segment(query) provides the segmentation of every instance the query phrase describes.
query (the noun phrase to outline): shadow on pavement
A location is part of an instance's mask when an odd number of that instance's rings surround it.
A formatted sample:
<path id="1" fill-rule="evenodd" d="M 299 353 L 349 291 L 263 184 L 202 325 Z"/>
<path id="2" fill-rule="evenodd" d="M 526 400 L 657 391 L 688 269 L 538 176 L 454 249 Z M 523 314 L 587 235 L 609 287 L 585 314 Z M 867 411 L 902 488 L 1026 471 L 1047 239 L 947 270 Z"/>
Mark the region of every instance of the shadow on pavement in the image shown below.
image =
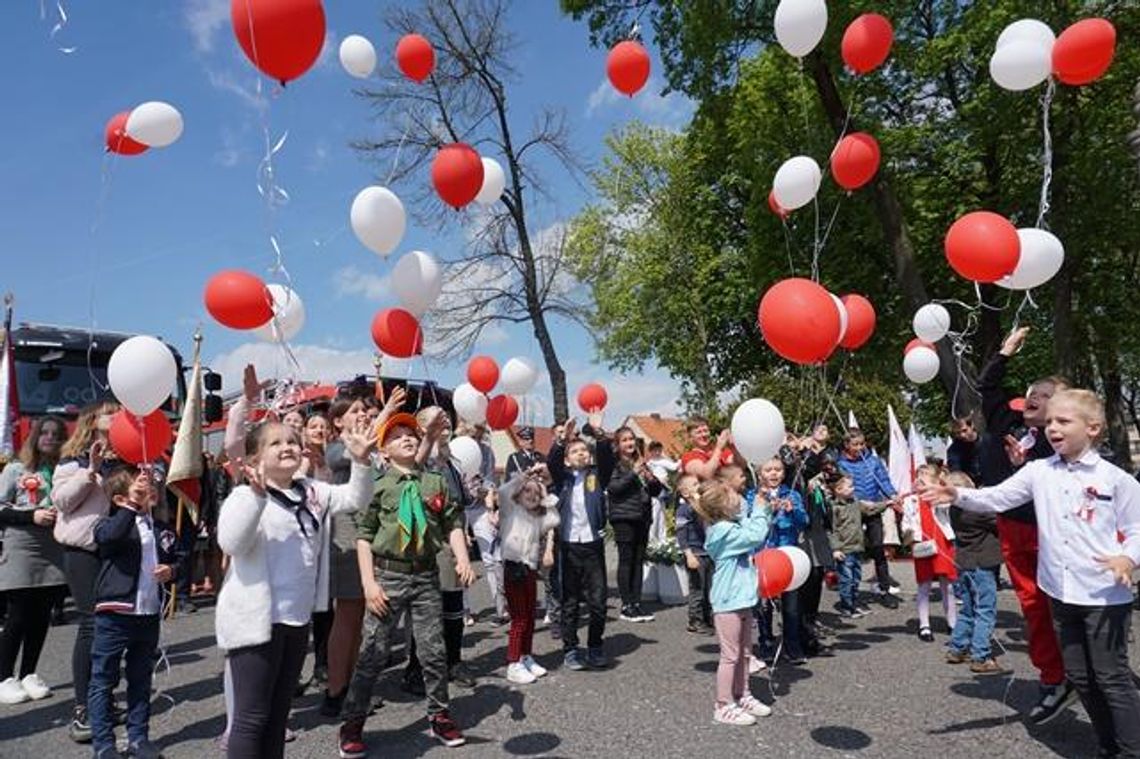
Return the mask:
<path id="1" fill-rule="evenodd" d="M 872 743 L 871 737 L 862 731 L 852 728 L 837 726 L 824 726 L 812 730 L 810 736 L 813 741 L 823 746 L 837 750 L 860 751 L 869 747 Z"/>
<path id="2" fill-rule="evenodd" d="M 503 743 L 503 750 L 510 754 L 518 756 L 530 756 L 550 752 L 561 744 L 561 740 L 557 735 L 547 732 L 535 732 L 512 737 Z"/>

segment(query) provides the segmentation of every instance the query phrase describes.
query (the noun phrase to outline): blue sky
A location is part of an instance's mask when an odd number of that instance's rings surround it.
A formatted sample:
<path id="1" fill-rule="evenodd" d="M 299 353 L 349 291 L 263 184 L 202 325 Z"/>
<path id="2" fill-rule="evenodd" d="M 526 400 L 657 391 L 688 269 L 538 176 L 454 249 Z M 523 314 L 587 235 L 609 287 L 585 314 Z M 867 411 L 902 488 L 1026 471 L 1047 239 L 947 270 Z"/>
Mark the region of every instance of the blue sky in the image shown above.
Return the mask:
<path id="1" fill-rule="evenodd" d="M 240 52 L 229 23 L 229 0 L 185 0 L 175 3 L 108 1 L 99 4 L 64 2 L 69 23 L 52 39 L 53 18 L 41 19 L 39 2 L 6 2 L 1 28 L 8 118 L 3 120 L 0 169 L 9 188 L 0 221 L 5 267 L 0 287 L 17 295 L 17 320 L 88 326 L 94 319 L 100 329 L 158 334 L 187 352 L 195 325 L 203 324 L 206 357 L 235 390 L 242 365 L 252 359 L 266 375 L 281 364 L 274 347 L 214 323 L 202 306 L 202 288 L 212 272 L 243 267 L 267 277 L 272 263 L 266 212 L 256 186 L 256 169 L 263 150 L 262 119 L 254 96 L 258 73 Z M 335 55 L 340 39 L 362 33 L 375 44 L 381 66 L 391 66 L 395 39 L 381 26 L 379 2 L 325 0 L 328 29 L 325 52 L 317 66 L 273 99 L 268 115 L 273 135 L 290 134 L 276 161 L 277 177 L 292 198 L 272 222 L 294 285 L 306 304 L 307 322 L 292 344 L 310 378 L 335 379 L 371 369 L 370 319 L 378 307 L 397 304 L 384 279 L 399 254 L 416 248 L 454 259 L 463 229 L 436 235 L 411 223 L 399 250 L 385 262 L 361 245 L 348 227 L 348 208 L 359 189 L 382 180 L 347 144 L 379 129 Z M 604 80 L 605 51 L 589 47 L 586 28 L 561 17 L 553 0 L 515 3 L 510 25 L 521 42 L 516 62 L 520 77 L 509 89 L 512 122 L 522 131 L 543 104 L 565 108 L 575 146 L 589 162 L 600 158 L 604 134 L 632 118 L 676 128 L 687 122 L 692 106 L 678 95 L 660 96 L 660 75 L 632 102 L 616 95 Z M 660 371 L 622 378 L 595 364 L 590 336 L 573 324 L 554 322 L 553 330 L 573 394 L 579 385 L 599 379 L 611 390 L 611 419 L 631 412 L 669 409 L 677 395 L 676 385 Z M 148 100 L 169 101 L 183 113 L 186 131 L 176 144 L 132 157 L 109 159 L 102 150 L 102 127 L 113 114 Z M 571 217 L 589 195 L 562 172 L 545 174 L 555 200 L 533 207 L 533 233 Z M 490 332 L 480 349 L 501 361 L 520 354 L 542 362 L 529 328 Z M 433 362 L 412 367 L 450 386 L 461 380 L 464 365 Z M 530 405 L 542 422 L 549 413 L 549 391 L 540 384 Z M 392 189 L 409 195 L 426 174 Z"/>

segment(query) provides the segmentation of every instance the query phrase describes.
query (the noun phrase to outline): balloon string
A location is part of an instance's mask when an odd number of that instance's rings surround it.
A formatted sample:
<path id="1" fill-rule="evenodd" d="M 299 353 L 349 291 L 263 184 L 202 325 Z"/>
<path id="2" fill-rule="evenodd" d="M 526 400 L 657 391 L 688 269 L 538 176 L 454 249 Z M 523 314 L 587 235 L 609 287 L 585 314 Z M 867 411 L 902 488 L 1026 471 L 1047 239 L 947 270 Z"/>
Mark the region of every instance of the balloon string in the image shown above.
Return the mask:
<path id="1" fill-rule="evenodd" d="M 68 23 L 68 17 L 65 9 L 62 0 L 56 0 L 55 5 L 56 15 L 57 19 L 49 34 L 49 40 L 56 44 L 58 50 L 65 54 L 71 54 L 79 50 L 78 46 L 61 46 L 55 39 Z M 40 15 L 41 21 L 45 21 L 47 17 L 47 11 L 46 0 L 40 0 Z"/>
<path id="2" fill-rule="evenodd" d="M 411 127 L 411 119 L 407 112 L 405 112 L 405 128 L 399 142 L 394 156 L 393 163 L 388 176 L 384 183 L 386 187 L 390 186 L 396 175 L 402 150 L 409 135 Z"/>
<path id="3" fill-rule="evenodd" d="M 118 154 L 113 151 L 106 150 L 101 160 L 100 185 L 94 217 L 90 229 L 89 275 L 88 344 L 86 355 L 86 362 L 89 380 L 93 394 L 97 397 L 109 390 L 109 384 L 102 383 L 94 371 L 95 332 L 97 327 L 97 283 L 103 280 L 100 275 L 101 257 L 98 241 L 99 233 L 106 215 L 106 208 L 109 201 Z"/>
<path id="4" fill-rule="evenodd" d="M 1053 150 L 1050 126 L 1050 118 L 1051 106 L 1055 93 L 1055 80 L 1049 76 L 1046 90 L 1041 100 L 1042 109 L 1043 151 L 1042 159 L 1043 174 L 1036 228 L 1041 229 L 1046 228 L 1046 217 L 1050 209 L 1050 191 L 1053 174 Z"/>
<path id="5" fill-rule="evenodd" d="M 786 254 L 788 259 L 790 274 L 792 277 L 796 277 L 796 269 L 794 263 L 792 252 L 791 235 L 786 216 L 781 216 L 781 222 L 783 230 Z"/>

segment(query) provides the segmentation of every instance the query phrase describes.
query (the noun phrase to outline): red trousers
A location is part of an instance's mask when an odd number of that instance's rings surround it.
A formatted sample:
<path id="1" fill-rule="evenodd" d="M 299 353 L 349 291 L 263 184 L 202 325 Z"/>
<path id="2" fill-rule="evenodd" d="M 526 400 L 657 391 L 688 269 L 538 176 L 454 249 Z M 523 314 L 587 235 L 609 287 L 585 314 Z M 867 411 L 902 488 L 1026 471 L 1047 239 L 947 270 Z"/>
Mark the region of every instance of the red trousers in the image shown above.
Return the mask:
<path id="1" fill-rule="evenodd" d="M 536 589 L 537 572 L 523 564 L 507 561 L 504 567 L 504 591 L 511 620 L 509 631 L 507 658 L 507 663 L 513 663 L 532 653 L 532 645 L 535 626 L 535 618 L 537 602 Z"/>
<path id="2" fill-rule="evenodd" d="M 1064 667 L 1059 644 L 1053 624 L 1050 599 L 1038 586 L 1036 581 L 1038 549 L 1038 534 L 1036 525 L 999 516 L 997 521 L 1002 553 L 1025 619 L 1030 661 L 1039 672 L 1041 684 L 1056 685 L 1065 681 Z"/>

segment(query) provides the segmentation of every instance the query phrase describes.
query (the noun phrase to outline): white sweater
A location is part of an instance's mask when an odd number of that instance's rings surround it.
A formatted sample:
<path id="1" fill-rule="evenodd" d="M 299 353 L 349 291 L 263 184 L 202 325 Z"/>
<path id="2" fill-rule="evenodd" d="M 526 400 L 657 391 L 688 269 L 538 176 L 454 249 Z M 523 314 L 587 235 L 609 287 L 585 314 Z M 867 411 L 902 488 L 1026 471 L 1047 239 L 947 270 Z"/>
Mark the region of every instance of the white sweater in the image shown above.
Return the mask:
<path id="1" fill-rule="evenodd" d="M 524 476 L 517 476 L 499 489 L 501 559 L 522 563 L 535 570 L 539 568 L 543 546 L 543 536 L 560 525 L 560 516 L 556 508 L 543 507 L 536 511 L 529 511 L 514 500 L 515 493 L 524 480 Z"/>
<path id="2" fill-rule="evenodd" d="M 217 645 L 225 651 L 267 643 L 271 636 L 273 605 L 263 515 L 269 498 L 257 495 L 245 485 L 236 488 L 226 499 L 219 514 L 217 532 L 219 546 L 231 558 L 225 581 L 218 598 L 215 619 Z M 353 462 L 349 483 L 335 486 L 309 479 L 305 480 L 306 491 L 311 494 L 307 506 L 321 522 L 320 530 L 331 530 L 330 513 L 357 511 L 367 505 L 372 493 L 371 468 Z M 322 609 L 328 606 L 328 553 L 323 548 L 327 541 L 320 540 L 321 551 L 316 586 L 312 590 L 314 608 Z"/>

